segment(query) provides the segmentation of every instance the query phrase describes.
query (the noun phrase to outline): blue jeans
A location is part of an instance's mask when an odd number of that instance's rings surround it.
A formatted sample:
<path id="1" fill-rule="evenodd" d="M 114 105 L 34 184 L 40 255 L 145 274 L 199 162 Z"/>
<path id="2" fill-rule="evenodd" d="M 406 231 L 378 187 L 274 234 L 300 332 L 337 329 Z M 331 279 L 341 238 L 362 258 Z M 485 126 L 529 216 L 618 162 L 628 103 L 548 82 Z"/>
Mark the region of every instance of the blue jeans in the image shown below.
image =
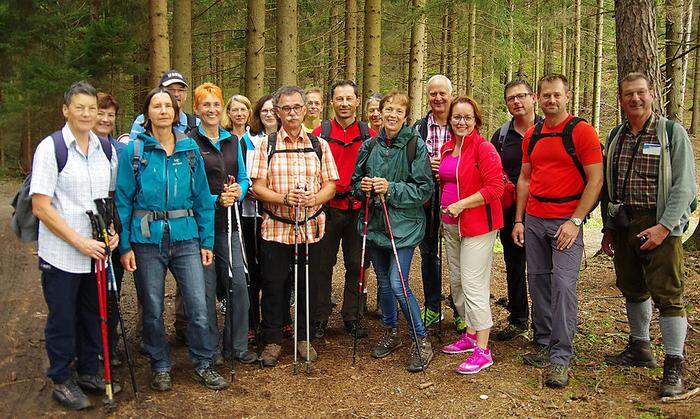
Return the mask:
<path id="1" fill-rule="evenodd" d="M 215 348 L 212 344 L 209 334 L 205 296 L 204 270 L 201 261 L 199 239 L 193 239 L 169 244 L 169 234 L 165 231 L 161 245 L 132 243 L 137 265 L 135 273 L 136 290 L 143 310 L 143 342 L 151 360 L 151 371 L 166 372 L 170 370 L 171 364 L 169 353 L 169 345 L 166 339 L 163 317 L 164 305 L 164 287 L 166 270 L 170 269 L 181 291 L 188 320 L 186 333 L 190 357 L 196 369 L 208 367 L 211 363 Z"/>
<path id="2" fill-rule="evenodd" d="M 225 294 L 227 303 L 224 330 L 223 355 L 228 358 L 232 352 L 234 356 L 239 357 L 248 351 L 248 341 L 247 337 L 249 309 L 250 304 L 240 243 L 237 235 L 237 231 L 233 231 L 231 237 L 231 248 L 233 259 L 231 264 L 232 276 L 229 275 L 229 268 L 228 234 L 225 230 L 215 233 L 214 254 L 214 264 L 204 268 L 205 279 L 208 328 L 212 347 L 216 349 L 219 343 L 219 332 L 217 322 L 216 304 L 217 282 L 225 284 L 228 292 L 228 285 L 231 284 L 231 295 Z"/>
<path id="3" fill-rule="evenodd" d="M 382 311 L 382 319 L 384 326 L 393 328 L 397 327 L 397 311 L 396 302 L 397 300 L 410 327 L 412 318 L 417 336 L 426 337 L 426 330 L 420 316 L 420 308 L 410 288 L 408 281 L 408 275 L 414 251 L 414 247 L 397 249 L 405 284 L 408 301 L 405 297 L 395 258 L 391 249 L 379 248 L 368 244 L 367 246 L 377 278 L 379 293 L 379 301 Z"/>

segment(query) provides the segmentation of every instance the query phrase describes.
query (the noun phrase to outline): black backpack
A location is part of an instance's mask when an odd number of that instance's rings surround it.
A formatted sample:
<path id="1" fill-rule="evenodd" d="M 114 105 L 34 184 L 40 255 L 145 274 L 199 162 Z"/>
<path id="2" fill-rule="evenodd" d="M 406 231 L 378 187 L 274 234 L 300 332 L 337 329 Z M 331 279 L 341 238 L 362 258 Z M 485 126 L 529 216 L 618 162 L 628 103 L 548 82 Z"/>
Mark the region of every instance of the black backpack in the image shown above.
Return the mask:
<path id="1" fill-rule="evenodd" d="M 30 194 L 31 178 L 31 171 L 27 176 L 22 184 L 17 191 L 11 203 L 14 210 L 11 219 L 11 226 L 16 235 L 21 241 L 29 242 L 38 240 L 38 231 L 39 221 L 32 211 L 32 198 Z M 67 163 L 68 155 L 68 151 L 61 129 L 52 133 L 50 136 L 53 142 L 58 174 L 61 173 Z M 103 138 L 98 136 L 103 151 L 110 162 L 112 158 L 112 146 L 108 138 Z"/>
<path id="2" fill-rule="evenodd" d="M 325 139 L 327 142 L 331 143 L 331 142 L 345 147 L 349 147 L 359 142 L 364 142 L 370 138 L 370 134 L 369 127 L 367 123 L 363 121 L 358 121 L 358 125 L 360 134 L 348 143 L 343 142 L 331 137 L 330 135 L 331 133 L 332 125 L 330 120 L 323 120 L 321 124 L 322 130 L 321 134 L 321 138 Z"/>
<path id="3" fill-rule="evenodd" d="M 277 140 L 276 133 L 273 133 L 268 136 L 268 156 L 267 154 L 268 162 L 268 167 L 273 155 L 277 153 L 307 153 L 314 152 L 316 153 L 320 163 L 322 166 L 323 158 L 323 152 L 319 142 L 318 137 L 311 134 L 307 134 L 312 145 L 312 148 L 290 149 L 278 150 L 276 146 Z"/>

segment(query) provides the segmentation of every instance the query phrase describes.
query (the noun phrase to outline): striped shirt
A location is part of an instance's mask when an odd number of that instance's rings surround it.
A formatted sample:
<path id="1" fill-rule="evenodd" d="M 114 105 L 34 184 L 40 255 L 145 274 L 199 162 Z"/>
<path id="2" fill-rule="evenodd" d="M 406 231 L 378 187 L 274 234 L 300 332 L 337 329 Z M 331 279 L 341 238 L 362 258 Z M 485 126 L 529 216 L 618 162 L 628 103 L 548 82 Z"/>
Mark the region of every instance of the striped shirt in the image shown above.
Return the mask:
<path id="1" fill-rule="evenodd" d="M 440 156 L 440 152 L 444 144 L 451 138 L 449 130 L 447 125 L 440 125 L 436 122 L 432 112 L 427 117 L 427 137 L 425 141 L 428 153 L 431 158 Z"/>
<path id="2" fill-rule="evenodd" d="M 112 149 L 112 162 L 108 161 L 106 155 L 102 150 L 100 141 L 94 133 L 90 132 L 87 157 L 78 147 L 74 136 L 67 124 L 61 129 L 68 151 L 66 165 L 59 175 L 52 137 L 45 138 L 37 147 L 33 161 L 30 194 L 39 194 L 51 197 L 51 205 L 62 219 L 81 237 L 92 237 L 92 230 L 89 218 L 86 214 L 87 209 L 97 212 L 94 199 L 107 198 L 110 191 L 114 191 L 117 162 L 117 152 Z M 57 236 L 40 221 L 38 240 L 38 254 L 41 259 L 63 271 L 73 273 L 91 273 L 92 263 L 91 258 L 82 254 L 79 250 Z"/>
<path id="3" fill-rule="evenodd" d="M 276 153 L 272 156 L 268 167 L 268 137 L 262 139 L 255 151 L 253 166 L 251 172 L 251 179 L 266 179 L 268 188 L 277 193 L 284 194 L 294 189 L 296 185 L 304 185 L 309 188 L 312 193 L 318 193 L 324 182 L 339 180 L 339 175 L 331 151 L 326 141 L 319 138 L 323 162 L 319 161 L 317 154 L 313 151 L 303 153 L 291 152 L 279 152 L 284 150 L 303 149 L 312 149 L 312 144 L 307 133 L 302 130 L 299 138 L 293 141 L 283 129 L 277 133 Z M 287 244 L 293 244 L 295 240 L 294 233 L 294 225 L 272 219 L 268 214 L 264 212 L 261 227 L 262 236 L 264 240 Z M 264 209 L 271 212 L 276 216 L 286 219 L 304 221 L 304 209 L 297 215 L 294 207 L 262 203 Z M 325 230 L 325 214 L 321 213 L 316 218 L 309 220 L 308 227 L 309 235 L 306 240 L 310 243 L 316 243 L 323 237 Z M 318 205 L 307 209 L 308 216 L 315 214 L 322 207 Z M 304 242 L 304 226 L 301 225 L 297 242 Z"/>

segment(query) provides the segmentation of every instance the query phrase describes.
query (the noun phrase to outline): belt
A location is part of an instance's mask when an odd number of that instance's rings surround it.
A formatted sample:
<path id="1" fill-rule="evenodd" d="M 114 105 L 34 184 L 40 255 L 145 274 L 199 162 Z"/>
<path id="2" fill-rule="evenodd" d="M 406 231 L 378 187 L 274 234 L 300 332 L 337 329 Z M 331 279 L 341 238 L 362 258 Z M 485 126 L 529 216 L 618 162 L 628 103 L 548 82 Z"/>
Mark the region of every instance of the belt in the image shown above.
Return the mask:
<path id="1" fill-rule="evenodd" d="M 164 220 L 181 218 L 194 216 L 194 211 L 191 209 L 177 209 L 179 210 L 159 211 L 139 210 L 135 210 L 133 215 L 137 217 L 142 217 L 140 223 L 141 233 L 146 238 L 151 238 L 150 227 L 150 223 L 159 220 Z"/>
<path id="2" fill-rule="evenodd" d="M 296 221 L 300 225 L 304 225 L 306 222 L 306 220 L 299 220 L 297 221 L 290 219 L 285 218 L 278 216 L 271 211 L 266 208 L 261 207 L 262 212 L 268 215 L 271 219 L 287 224 L 294 225 Z M 325 211 L 322 207 L 312 215 L 307 218 L 309 221 L 317 217 Z"/>

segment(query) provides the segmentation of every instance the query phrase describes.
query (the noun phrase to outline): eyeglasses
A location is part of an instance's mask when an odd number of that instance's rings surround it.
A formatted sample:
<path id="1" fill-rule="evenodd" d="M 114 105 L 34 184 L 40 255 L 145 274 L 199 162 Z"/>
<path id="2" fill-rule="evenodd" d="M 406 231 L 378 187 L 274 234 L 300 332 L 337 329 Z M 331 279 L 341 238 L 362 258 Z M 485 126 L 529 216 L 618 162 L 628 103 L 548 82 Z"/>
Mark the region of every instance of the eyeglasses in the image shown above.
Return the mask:
<path id="1" fill-rule="evenodd" d="M 187 91 L 187 89 L 175 87 L 170 87 L 166 88 L 170 93 L 175 94 L 182 93 L 186 93 Z"/>
<path id="2" fill-rule="evenodd" d="M 292 111 L 296 112 L 294 113 L 299 113 L 302 109 L 305 106 L 301 105 L 295 105 L 293 106 L 287 106 L 279 107 L 278 105 L 277 109 L 282 111 L 284 113 L 289 113 Z"/>
<path id="3" fill-rule="evenodd" d="M 522 101 L 523 100 L 528 96 L 531 94 L 529 93 L 520 93 L 518 94 L 512 95 L 507 97 L 506 100 L 507 103 L 511 103 L 517 99 L 518 101 Z"/>
<path id="4" fill-rule="evenodd" d="M 260 113 L 263 114 L 273 114 L 274 112 L 274 110 L 272 109 L 264 109 L 260 110 Z"/>
<path id="5" fill-rule="evenodd" d="M 460 123 L 458 122 L 463 121 L 466 123 L 468 123 L 473 121 L 476 119 L 472 116 L 467 116 L 453 115 L 451 119 L 453 123 Z"/>

